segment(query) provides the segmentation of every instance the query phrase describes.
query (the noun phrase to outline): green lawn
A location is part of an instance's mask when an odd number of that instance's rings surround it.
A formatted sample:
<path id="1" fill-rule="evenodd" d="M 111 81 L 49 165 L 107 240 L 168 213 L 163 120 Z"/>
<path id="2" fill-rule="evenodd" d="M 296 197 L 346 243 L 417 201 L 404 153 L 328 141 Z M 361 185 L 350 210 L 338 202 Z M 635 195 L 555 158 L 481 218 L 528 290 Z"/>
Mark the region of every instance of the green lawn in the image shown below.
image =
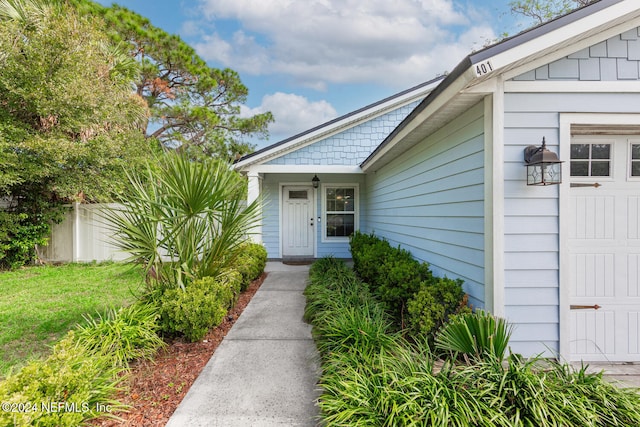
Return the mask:
<path id="1" fill-rule="evenodd" d="M 38 358 L 48 353 L 51 347 L 69 330 L 79 323 L 83 322 L 83 314 L 95 315 L 111 307 L 119 307 L 133 302 L 143 286 L 143 280 L 140 272 L 131 270 L 129 266 L 114 263 L 102 264 L 71 264 L 60 266 L 32 267 L 10 272 L 0 272 L 0 378 L 5 377 L 11 368 L 18 368 L 31 358 Z"/>

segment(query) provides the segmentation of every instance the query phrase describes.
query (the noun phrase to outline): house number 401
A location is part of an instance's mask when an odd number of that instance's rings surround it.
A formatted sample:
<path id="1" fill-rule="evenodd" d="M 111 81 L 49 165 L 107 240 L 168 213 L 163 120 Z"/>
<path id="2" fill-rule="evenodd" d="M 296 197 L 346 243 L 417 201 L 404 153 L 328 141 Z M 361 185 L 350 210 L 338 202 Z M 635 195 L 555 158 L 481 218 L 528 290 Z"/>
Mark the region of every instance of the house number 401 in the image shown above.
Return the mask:
<path id="1" fill-rule="evenodd" d="M 489 73 L 494 70 L 493 69 L 493 68 L 490 61 L 486 61 L 475 65 L 476 76 L 478 77 Z"/>

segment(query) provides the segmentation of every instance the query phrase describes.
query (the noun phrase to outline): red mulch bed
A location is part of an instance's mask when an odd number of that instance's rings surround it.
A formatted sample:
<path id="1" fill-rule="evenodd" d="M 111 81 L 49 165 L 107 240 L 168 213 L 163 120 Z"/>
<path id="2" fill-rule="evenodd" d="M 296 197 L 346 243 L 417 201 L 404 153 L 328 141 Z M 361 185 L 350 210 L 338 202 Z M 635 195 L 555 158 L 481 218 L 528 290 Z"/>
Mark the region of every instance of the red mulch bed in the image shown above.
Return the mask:
<path id="1" fill-rule="evenodd" d="M 159 352 L 153 361 L 134 362 L 131 366 L 131 371 L 126 384 L 126 390 L 117 396 L 117 400 L 132 407 L 128 412 L 112 414 L 122 419 L 121 421 L 107 418 L 101 418 L 89 421 L 89 425 L 102 427 L 127 426 L 164 426 L 184 397 L 191 386 L 266 277 L 264 272 L 261 277 L 252 282 L 248 289 L 241 294 L 235 306 L 228 314 L 220 325 L 210 331 L 202 341 L 191 343 L 180 340 L 169 342 L 167 347 Z"/>

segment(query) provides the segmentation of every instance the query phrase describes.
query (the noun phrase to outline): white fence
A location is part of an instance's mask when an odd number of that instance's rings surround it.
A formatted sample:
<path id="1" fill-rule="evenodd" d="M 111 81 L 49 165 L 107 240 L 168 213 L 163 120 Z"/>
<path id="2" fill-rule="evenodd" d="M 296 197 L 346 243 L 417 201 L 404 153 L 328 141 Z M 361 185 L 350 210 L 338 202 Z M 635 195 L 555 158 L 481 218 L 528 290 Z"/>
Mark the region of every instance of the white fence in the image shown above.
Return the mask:
<path id="1" fill-rule="evenodd" d="M 99 215 L 99 211 L 104 208 L 118 205 L 104 204 L 86 204 L 74 203 L 62 223 L 53 226 L 48 246 L 38 247 L 38 254 L 43 261 L 54 262 L 89 262 L 94 261 L 121 260 L 126 258 L 127 254 L 119 250 L 109 243 L 110 234 L 104 223 L 104 219 Z"/>

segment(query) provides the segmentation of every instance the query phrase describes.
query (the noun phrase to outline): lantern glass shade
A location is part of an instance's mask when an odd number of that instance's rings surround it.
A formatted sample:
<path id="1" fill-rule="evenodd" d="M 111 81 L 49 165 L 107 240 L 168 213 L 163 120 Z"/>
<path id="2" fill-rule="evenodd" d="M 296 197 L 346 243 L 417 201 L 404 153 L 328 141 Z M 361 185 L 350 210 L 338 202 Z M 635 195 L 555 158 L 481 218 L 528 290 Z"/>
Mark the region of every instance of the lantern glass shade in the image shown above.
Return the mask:
<path id="1" fill-rule="evenodd" d="M 561 169 L 561 162 L 556 163 L 544 163 L 531 165 L 527 165 L 527 185 L 548 185 L 559 184 L 562 182 Z"/>
<path id="2" fill-rule="evenodd" d="M 527 185 L 549 185 L 560 184 L 562 181 L 561 163 L 556 154 L 547 149 L 545 140 L 543 137 L 542 146 L 538 147 L 533 145 L 529 146 L 525 149 L 524 156 L 525 164 L 527 168 Z"/>
<path id="3" fill-rule="evenodd" d="M 317 189 L 319 186 L 320 180 L 316 174 L 312 179 L 312 186 Z"/>

